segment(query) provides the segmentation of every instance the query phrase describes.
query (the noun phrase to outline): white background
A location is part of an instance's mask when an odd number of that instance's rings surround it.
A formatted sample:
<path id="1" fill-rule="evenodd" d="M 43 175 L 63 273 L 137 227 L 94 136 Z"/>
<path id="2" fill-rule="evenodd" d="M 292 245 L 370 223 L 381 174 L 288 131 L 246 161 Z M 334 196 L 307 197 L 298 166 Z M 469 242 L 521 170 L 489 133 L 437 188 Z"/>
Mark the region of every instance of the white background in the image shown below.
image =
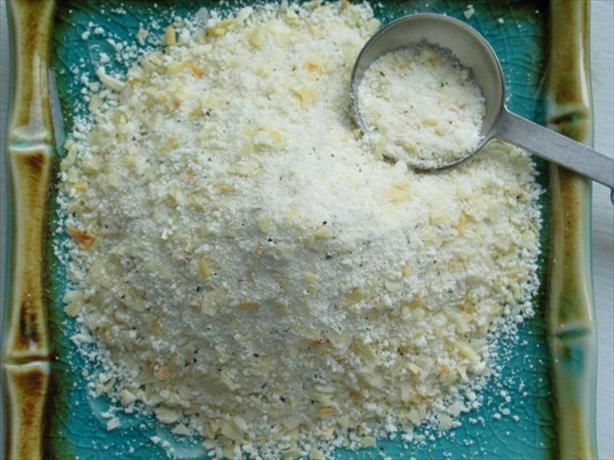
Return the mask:
<path id="1" fill-rule="evenodd" d="M 614 251 L 614 208 L 609 200 L 609 194 L 605 187 L 595 184 L 593 196 L 593 265 L 596 311 L 596 320 L 598 331 L 598 370 L 597 415 L 599 454 L 599 460 L 614 460 Z M 595 125 L 595 148 L 614 157 L 614 0 L 591 0 L 591 54 Z M 6 85 L 7 59 L 7 51 L 5 12 L 6 1 L 0 0 L 0 83 Z M 6 118 L 7 87 L 0 87 L 0 132 L 4 132 Z M 3 224 L 0 228 L 0 239 L 5 239 Z M 4 277 L 0 274 L 0 286 Z M 3 207 L 0 203 L 0 211 L 4 211 Z M 0 195 L 6 191 L 0 189 Z"/>
<path id="2" fill-rule="evenodd" d="M 614 268 L 614 206 L 610 203 L 608 189 L 595 183 L 593 191 L 593 267 L 598 336 L 598 375 L 597 408 L 599 459 L 604 460 L 614 460 Z M 591 55 L 595 126 L 594 133 L 594 146 L 599 151 L 614 156 L 614 75 L 613 67 L 614 54 L 614 0 L 591 0 Z"/>

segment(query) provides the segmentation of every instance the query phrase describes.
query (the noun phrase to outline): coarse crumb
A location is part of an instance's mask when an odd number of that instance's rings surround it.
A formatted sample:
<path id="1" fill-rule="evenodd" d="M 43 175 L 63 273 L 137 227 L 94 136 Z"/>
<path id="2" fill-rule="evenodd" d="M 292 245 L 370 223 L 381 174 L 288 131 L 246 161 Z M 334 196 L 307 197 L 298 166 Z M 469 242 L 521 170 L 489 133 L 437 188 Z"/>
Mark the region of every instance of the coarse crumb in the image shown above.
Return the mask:
<path id="1" fill-rule="evenodd" d="M 123 76 L 109 75 L 102 66 L 96 72 L 101 84 L 92 94 L 89 117 L 76 120 L 61 166 L 62 193 L 58 199 L 72 239 L 68 269 L 73 288 L 65 295 L 66 311 L 81 326 L 73 339 L 85 353 L 93 341 L 100 370 L 88 376 L 94 395 L 106 394 L 130 411 L 140 403 L 177 436 L 204 435 L 203 449 L 217 457 L 273 458 L 281 455 L 326 458 L 337 447 L 363 448 L 398 432 L 411 442 L 425 440 L 412 429 L 426 422 L 441 430 L 455 426 L 458 415 L 480 405 L 475 395 L 492 373 L 496 340 L 533 312 L 529 301 L 537 288 L 536 267 L 540 221 L 533 167 L 525 151 L 494 141 L 478 156 L 456 168 L 437 174 L 417 174 L 398 161 L 394 166 L 373 156 L 370 143 L 355 135 L 349 109 L 349 82 L 352 65 L 361 47 L 378 26 L 368 5 L 309 3 L 301 6 L 268 5 L 258 9 L 245 8 L 226 18 L 207 12 L 205 29 L 178 20 L 160 31 L 162 48 L 147 54 Z M 152 443 L 169 444 L 156 435 Z"/>
<path id="2" fill-rule="evenodd" d="M 467 68 L 463 67 L 450 51 L 424 41 L 414 46 L 400 49 L 384 54 L 368 67 L 358 89 L 358 106 L 370 140 L 377 154 L 397 160 L 406 161 L 409 165 L 424 168 L 432 168 L 458 161 L 474 151 L 481 140 L 482 119 L 485 113 L 485 102 L 480 89 Z"/>
<path id="3" fill-rule="evenodd" d="M 468 4 L 466 9 L 463 14 L 466 19 L 469 19 L 474 16 L 475 12 L 474 6 L 472 4 Z"/>

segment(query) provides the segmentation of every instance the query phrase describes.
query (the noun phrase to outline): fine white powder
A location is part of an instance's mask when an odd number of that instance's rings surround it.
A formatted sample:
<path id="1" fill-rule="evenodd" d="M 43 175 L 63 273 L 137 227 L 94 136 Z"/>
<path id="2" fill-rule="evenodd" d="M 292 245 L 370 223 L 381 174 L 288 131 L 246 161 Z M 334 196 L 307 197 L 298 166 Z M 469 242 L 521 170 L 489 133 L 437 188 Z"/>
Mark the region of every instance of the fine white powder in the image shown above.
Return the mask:
<path id="1" fill-rule="evenodd" d="M 66 145 L 67 155 L 61 166 L 62 191 L 60 202 L 72 240 L 68 270 L 74 287 L 66 296 L 66 310 L 82 326 L 74 339 L 85 350 L 93 341 L 102 370 L 91 378 L 96 394 L 107 394 L 131 411 L 137 404 L 150 410 L 178 436 L 203 435 L 203 448 L 217 457 L 274 458 L 281 454 L 321 459 L 338 446 L 359 448 L 398 431 L 410 442 L 414 428 L 427 422 L 443 430 L 456 425 L 456 416 L 478 405 L 474 391 L 482 387 L 493 370 L 495 340 L 532 312 L 529 300 L 535 292 L 540 220 L 536 202 L 539 191 L 528 155 L 520 149 L 493 141 L 480 155 L 452 170 L 426 175 L 376 159 L 352 123 L 348 85 L 352 66 L 361 47 L 378 26 L 368 5 L 340 4 L 246 8 L 226 20 L 209 13 L 205 29 L 177 20 L 164 33 L 165 49 L 148 54 L 121 79 L 97 69 L 103 88 L 91 95 L 89 118 L 78 120 Z M 469 104 L 478 104 L 479 95 L 469 89 L 458 94 Z"/>
<path id="2" fill-rule="evenodd" d="M 424 42 L 412 47 L 399 49 L 385 54 L 379 58 L 367 69 L 358 89 L 359 109 L 370 139 L 378 155 L 407 162 L 411 166 L 429 169 L 455 162 L 464 158 L 475 150 L 481 140 L 480 132 L 485 111 L 485 101 L 477 84 L 471 75 L 470 70 L 462 66 L 449 50 Z"/>

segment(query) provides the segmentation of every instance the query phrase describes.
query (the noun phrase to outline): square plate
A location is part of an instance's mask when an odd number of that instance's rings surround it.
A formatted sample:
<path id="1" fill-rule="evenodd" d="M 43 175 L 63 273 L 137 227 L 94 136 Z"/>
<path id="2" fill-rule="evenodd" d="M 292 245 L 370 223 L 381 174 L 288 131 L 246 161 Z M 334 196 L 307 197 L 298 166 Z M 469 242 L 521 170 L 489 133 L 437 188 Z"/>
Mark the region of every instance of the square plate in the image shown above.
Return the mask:
<path id="1" fill-rule="evenodd" d="M 76 328 L 63 312 L 64 267 L 52 247 L 67 236 L 56 212 L 55 166 L 61 157 L 63 132 L 70 132 L 82 84 L 79 77 L 84 73 L 93 75 L 92 57 L 110 47 L 103 35 L 81 39 L 91 21 L 121 39 L 132 38 L 154 10 L 161 21 L 169 21 L 169 13 L 184 17 L 204 6 L 202 1 L 159 1 L 155 9 L 145 0 L 94 2 L 79 0 L 25 2 L 10 0 L 13 99 L 6 150 L 11 169 L 2 168 L 2 186 L 12 185 L 9 193 L 0 195 L 6 211 L 1 217 L 9 230 L 3 241 L 3 279 L 11 289 L 4 289 L 3 358 L 5 399 L 3 432 L 7 458 L 120 458 L 149 459 L 166 458 L 164 451 L 150 440 L 152 435 L 170 439 L 169 430 L 156 424 L 154 419 L 139 415 L 121 416 L 122 428 L 109 432 L 102 414 L 110 402 L 88 396 L 81 370 L 88 368 L 69 338 Z M 595 356 L 591 282 L 589 268 L 590 243 L 588 229 L 590 203 L 587 181 L 538 161 L 541 182 L 548 190 L 542 200 L 544 222 L 540 273 L 543 289 L 535 303 L 537 315 L 522 325 L 517 344 L 501 343 L 503 375 L 491 381 L 484 391 L 486 405 L 461 417 L 461 427 L 425 445 L 403 450 L 399 441 L 381 441 L 376 448 L 354 452 L 340 451 L 334 457 L 346 459 L 388 458 L 474 458 L 537 459 L 557 457 L 595 458 L 594 410 Z M 476 14 L 466 19 L 467 2 L 456 0 L 395 0 L 374 6 L 376 16 L 384 22 L 402 15 L 417 12 L 445 13 L 466 21 L 481 31 L 499 54 L 505 75 L 510 109 L 539 123 L 547 122 L 554 128 L 579 140 L 589 141 L 591 115 L 586 66 L 587 1 L 545 3 L 538 0 L 472 1 Z M 206 458 L 196 439 L 182 442 L 171 440 L 178 458 Z M 502 390 L 512 398 L 508 404 L 501 395 Z"/>

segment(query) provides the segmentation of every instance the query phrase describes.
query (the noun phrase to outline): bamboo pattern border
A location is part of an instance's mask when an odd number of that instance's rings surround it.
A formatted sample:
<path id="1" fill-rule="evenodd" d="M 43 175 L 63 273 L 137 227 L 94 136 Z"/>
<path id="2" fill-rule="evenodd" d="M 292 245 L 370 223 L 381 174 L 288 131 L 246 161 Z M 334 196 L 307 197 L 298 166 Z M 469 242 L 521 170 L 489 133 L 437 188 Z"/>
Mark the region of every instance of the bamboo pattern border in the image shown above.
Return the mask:
<path id="1" fill-rule="evenodd" d="M 558 458 L 572 460 L 597 458 L 596 427 L 596 339 L 591 262 L 591 184 L 589 180 L 565 169 L 550 165 L 550 178 L 552 222 L 550 240 L 551 247 L 547 293 L 546 313 L 552 368 L 553 393 L 556 401 Z M 592 143 L 592 96 L 590 80 L 590 49 L 589 2 L 585 0 L 550 0 L 551 41 L 548 76 L 547 126 L 580 142 Z"/>
<path id="2" fill-rule="evenodd" d="M 55 0 L 11 0 L 8 5 L 9 20 L 12 25 L 10 39 L 14 60 L 12 64 L 12 111 L 9 115 L 8 145 L 7 149 L 13 193 L 13 216 L 12 229 L 13 241 L 9 304 L 2 359 L 3 363 L 6 409 L 5 457 L 10 460 L 39 459 L 43 458 L 44 410 L 49 378 L 49 340 L 44 278 L 44 253 L 47 203 L 53 150 L 53 131 L 49 100 L 48 79 L 50 34 L 55 6 Z"/>

